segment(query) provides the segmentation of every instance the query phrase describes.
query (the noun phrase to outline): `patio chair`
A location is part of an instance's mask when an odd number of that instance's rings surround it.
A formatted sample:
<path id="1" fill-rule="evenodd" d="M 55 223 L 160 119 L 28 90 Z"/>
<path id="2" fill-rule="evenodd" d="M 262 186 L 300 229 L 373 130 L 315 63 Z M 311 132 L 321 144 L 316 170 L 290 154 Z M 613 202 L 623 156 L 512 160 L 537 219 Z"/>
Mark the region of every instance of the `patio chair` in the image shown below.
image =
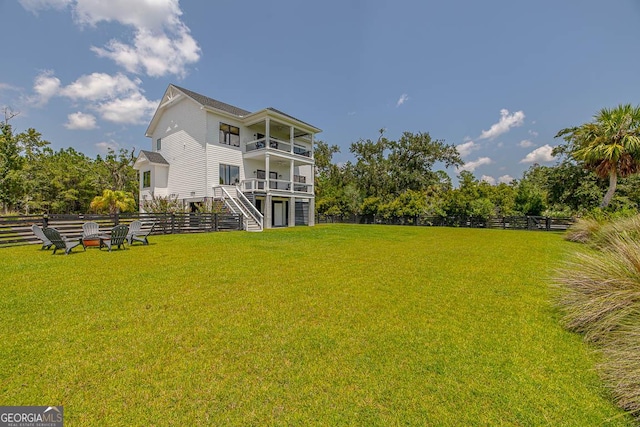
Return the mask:
<path id="1" fill-rule="evenodd" d="M 100 250 L 104 246 L 108 247 L 109 251 L 114 247 L 126 249 L 124 244 L 126 240 L 129 229 L 127 225 L 122 224 L 112 227 L 110 237 L 101 237 Z"/>
<path id="2" fill-rule="evenodd" d="M 98 236 L 100 233 L 99 228 L 99 224 L 95 222 L 85 222 L 82 226 L 83 230 L 83 234 L 82 236 L 83 238 L 88 237 Z"/>
<path id="3" fill-rule="evenodd" d="M 127 240 L 130 246 L 135 241 L 143 242 L 144 245 L 148 245 L 149 243 L 147 238 L 153 229 L 156 223 L 152 223 L 151 227 L 142 231 L 142 222 L 138 220 L 134 220 L 129 226 L 129 231 L 127 235 Z"/>
<path id="4" fill-rule="evenodd" d="M 86 223 L 82 224 L 83 232 L 81 240 L 85 251 L 88 246 L 99 246 L 99 240 L 101 236 L 99 229 L 99 224 L 91 221 Z"/>
<path id="5" fill-rule="evenodd" d="M 32 227 L 32 229 L 34 234 L 38 239 L 42 241 L 42 248 L 40 249 L 49 249 L 53 244 L 45 235 L 42 228 L 36 224 L 35 223 Z"/>
<path id="6" fill-rule="evenodd" d="M 81 244 L 81 239 L 69 239 L 61 235 L 57 229 L 51 228 L 45 228 L 43 231 L 45 235 L 54 247 L 53 255 L 59 249 L 64 250 L 67 255 L 70 253 L 73 248 Z"/>

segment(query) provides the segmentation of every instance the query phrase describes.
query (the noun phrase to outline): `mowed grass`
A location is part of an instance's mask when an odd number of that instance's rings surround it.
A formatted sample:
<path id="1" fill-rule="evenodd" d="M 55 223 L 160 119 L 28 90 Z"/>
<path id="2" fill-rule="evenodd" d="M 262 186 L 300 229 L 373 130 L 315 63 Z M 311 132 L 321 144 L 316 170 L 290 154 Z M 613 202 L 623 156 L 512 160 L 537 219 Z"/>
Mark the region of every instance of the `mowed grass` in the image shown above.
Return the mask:
<path id="1" fill-rule="evenodd" d="M 577 335 L 562 330 L 547 282 L 573 244 L 563 241 L 560 234 L 515 231 L 381 226 L 325 225 L 307 228 L 273 230 L 262 233 L 220 233 L 150 237 L 153 244 L 109 253 L 95 249 L 54 256 L 36 246 L 0 249 L 0 405 L 64 405 L 66 425 L 98 426 L 163 425 L 405 425 L 632 426 L 632 419 L 616 408 L 594 370 L 597 360 Z"/>

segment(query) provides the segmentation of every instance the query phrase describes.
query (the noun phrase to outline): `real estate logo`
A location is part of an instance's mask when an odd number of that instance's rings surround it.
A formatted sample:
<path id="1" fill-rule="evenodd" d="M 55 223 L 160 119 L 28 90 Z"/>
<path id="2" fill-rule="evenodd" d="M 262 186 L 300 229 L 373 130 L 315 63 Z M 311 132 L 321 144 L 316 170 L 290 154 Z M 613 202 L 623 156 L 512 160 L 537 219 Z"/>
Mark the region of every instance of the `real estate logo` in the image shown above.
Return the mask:
<path id="1" fill-rule="evenodd" d="M 0 406 L 0 427 L 63 427 L 63 406 Z"/>

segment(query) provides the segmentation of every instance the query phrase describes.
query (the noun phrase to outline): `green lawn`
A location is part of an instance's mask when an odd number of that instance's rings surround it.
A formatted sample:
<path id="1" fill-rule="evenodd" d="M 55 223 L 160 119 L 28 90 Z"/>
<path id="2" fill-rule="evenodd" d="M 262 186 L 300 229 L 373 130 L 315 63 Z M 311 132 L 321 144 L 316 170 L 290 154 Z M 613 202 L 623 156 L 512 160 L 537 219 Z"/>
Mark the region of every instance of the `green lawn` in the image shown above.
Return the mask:
<path id="1" fill-rule="evenodd" d="M 593 369 L 598 360 L 579 337 L 559 327 L 559 313 L 552 306 L 547 279 L 573 246 L 556 233 L 389 226 L 325 225 L 307 228 L 273 230 L 262 233 L 220 233 L 150 237 L 151 245 L 112 252 L 75 249 L 71 256 L 53 255 L 34 246 L 0 249 L 0 405 L 64 405 L 66 425 L 302 425 L 399 425 L 630 426 L 633 421 L 614 406 Z"/>

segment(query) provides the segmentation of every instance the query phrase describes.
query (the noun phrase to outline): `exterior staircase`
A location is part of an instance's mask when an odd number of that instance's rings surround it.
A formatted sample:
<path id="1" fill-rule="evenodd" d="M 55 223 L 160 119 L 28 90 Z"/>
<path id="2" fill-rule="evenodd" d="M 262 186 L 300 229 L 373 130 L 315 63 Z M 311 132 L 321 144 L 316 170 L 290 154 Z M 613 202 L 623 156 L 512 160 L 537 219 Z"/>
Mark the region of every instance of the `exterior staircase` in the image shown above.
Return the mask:
<path id="1" fill-rule="evenodd" d="M 214 192 L 214 201 L 223 202 L 227 209 L 234 214 L 243 216 L 244 230 L 252 232 L 259 232 L 263 231 L 263 225 L 264 221 L 263 216 L 238 188 L 234 186 L 218 186 L 213 188 Z"/>

